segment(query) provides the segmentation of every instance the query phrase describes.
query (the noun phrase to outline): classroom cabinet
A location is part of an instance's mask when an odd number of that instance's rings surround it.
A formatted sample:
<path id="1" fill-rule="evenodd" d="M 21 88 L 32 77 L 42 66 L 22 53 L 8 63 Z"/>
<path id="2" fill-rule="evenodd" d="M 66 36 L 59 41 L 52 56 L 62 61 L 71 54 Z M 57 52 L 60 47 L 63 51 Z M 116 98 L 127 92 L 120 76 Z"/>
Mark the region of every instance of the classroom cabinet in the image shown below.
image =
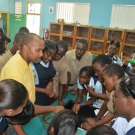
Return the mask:
<path id="1" fill-rule="evenodd" d="M 90 34 L 90 42 L 89 49 L 88 50 L 94 54 L 96 54 L 96 55 L 104 53 L 105 40 L 106 32 L 106 28 L 100 27 L 91 27 Z"/>
<path id="2" fill-rule="evenodd" d="M 135 30 L 125 30 L 125 34 L 124 39 L 122 53 L 123 51 L 123 58 L 126 59 L 130 58 L 131 53 L 134 51 L 135 51 Z"/>
<path id="3" fill-rule="evenodd" d="M 97 55 L 106 53 L 107 51 L 108 46 L 111 40 L 113 40 L 116 42 L 120 42 L 120 48 L 118 53 L 117 54 L 118 56 L 123 58 L 124 59 L 130 58 L 131 53 L 134 51 L 135 51 L 135 30 L 127 30 L 115 28 L 111 28 L 99 27 L 84 25 L 77 26 L 76 24 L 69 24 L 63 23 L 51 22 L 50 25 L 50 30 L 49 39 L 55 41 L 53 42 L 58 42 L 59 40 L 63 40 L 67 42 L 69 50 L 74 49 L 77 41 L 80 39 L 86 39 L 88 43 L 88 52 L 89 50 L 92 54 Z"/>

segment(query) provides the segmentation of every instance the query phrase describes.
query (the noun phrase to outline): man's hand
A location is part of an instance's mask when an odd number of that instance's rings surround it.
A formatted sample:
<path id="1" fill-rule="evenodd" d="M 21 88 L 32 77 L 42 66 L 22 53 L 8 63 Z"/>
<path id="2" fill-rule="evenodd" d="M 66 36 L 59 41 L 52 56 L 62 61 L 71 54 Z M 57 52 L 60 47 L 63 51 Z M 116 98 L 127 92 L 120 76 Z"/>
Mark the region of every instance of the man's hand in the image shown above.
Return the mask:
<path id="1" fill-rule="evenodd" d="M 92 87 L 88 85 L 87 88 L 87 92 L 89 92 L 93 97 L 95 93 L 93 88 Z"/>
<path id="2" fill-rule="evenodd" d="M 77 104 L 75 103 L 72 109 L 72 111 L 76 113 L 76 115 L 79 111 L 81 106 L 81 104 Z"/>
<path id="3" fill-rule="evenodd" d="M 54 109 L 53 113 L 55 113 L 55 114 L 62 110 L 64 110 L 64 107 L 62 106 L 57 106 L 55 107 L 54 105 Z"/>

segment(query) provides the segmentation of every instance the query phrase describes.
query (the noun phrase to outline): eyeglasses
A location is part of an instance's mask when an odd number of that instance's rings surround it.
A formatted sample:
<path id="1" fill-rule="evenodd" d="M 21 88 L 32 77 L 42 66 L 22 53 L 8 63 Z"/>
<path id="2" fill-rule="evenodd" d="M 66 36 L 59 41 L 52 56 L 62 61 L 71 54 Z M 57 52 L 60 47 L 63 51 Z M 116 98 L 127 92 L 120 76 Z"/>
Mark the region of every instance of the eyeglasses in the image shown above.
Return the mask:
<path id="1" fill-rule="evenodd" d="M 126 85 L 126 89 L 129 95 L 135 99 L 135 92 L 131 87 L 131 79 L 130 81 L 131 77 L 130 77 L 125 81 Z"/>

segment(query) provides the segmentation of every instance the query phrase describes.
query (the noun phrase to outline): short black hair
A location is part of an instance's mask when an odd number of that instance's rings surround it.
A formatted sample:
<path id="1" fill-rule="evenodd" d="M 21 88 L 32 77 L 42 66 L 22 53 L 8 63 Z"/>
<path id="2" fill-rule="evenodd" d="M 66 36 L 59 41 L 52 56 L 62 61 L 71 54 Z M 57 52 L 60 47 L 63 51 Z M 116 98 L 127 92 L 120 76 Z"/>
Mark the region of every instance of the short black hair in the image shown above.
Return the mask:
<path id="1" fill-rule="evenodd" d="M 87 40 L 83 39 L 79 39 L 78 41 L 77 39 L 77 44 L 78 42 L 83 44 L 87 46 L 85 47 L 88 48 L 88 44 Z"/>
<path id="2" fill-rule="evenodd" d="M 56 55 L 58 51 L 58 47 L 56 43 L 50 40 L 46 40 L 44 41 L 45 49 L 44 47 L 43 52 L 46 51 L 55 50 L 57 52 L 55 53 Z"/>
<path id="3" fill-rule="evenodd" d="M 27 33 L 25 34 L 29 33 L 29 32 L 28 28 L 24 27 L 21 27 L 19 30 L 20 33 L 25 33 L 23 34 Z"/>
<path id="4" fill-rule="evenodd" d="M 117 135 L 116 131 L 112 128 L 111 127 L 106 125 L 101 125 L 103 126 L 98 126 L 91 129 L 87 131 L 86 135 L 103 135 L 101 134 L 106 135 Z"/>
<path id="5" fill-rule="evenodd" d="M 109 44 L 109 46 L 112 45 L 117 46 L 115 47 L 120 48 L 120 43 L 118 42 L 113 41 L 115 40 L 111 40 Z"/>
<path id="6" fill-rule="evenodd" d="M 89 77 L 93 76 L 94 75 L 94 71 L 91 66 L 86 66 L 82 67 L 79 73 L 79 75 L 83 73 L 84 72 L 86 72 Z"/>
<path id="7" fill-rule="evenodd" d="M 130 76 L 135 76 L 135 69 L 130 69 L 132 70 L 129 70 L 127 74 Z"/>
<path id="8" fill-rule="evenodd" d="M 34 33 L 27 33 L 29 34 L 25 34 L 24 38 L 22 39 L 21 48 L 22 49 L 24 45 L 27 45 L 32 46 L 33 45 L 33 41 L 35 38 L 39 39 L 43 41 L 43 39 L 38 35 Z"/>
<path id="9" fill-rule="evenodd" d="M 66 53 L 68 50 L 68 46 L 67 42 L 64 41 L 64 40 L 60 40 L 57 42 L 57 46 L 63 48 L 65 51 Z"/>
<path id="10" fill-rule="evenodd" d="M 8 117 L 8 122 L 13 125 L 17 125 L 24 124 L 28 123 L 34 116 L 34 106 L 31 101 L 28 100 L 27 104 L 26 105 L 23 109 L 23 110 L 20 114 L 13 116 L 6 116 L 7 119 Z"/>
<path id="11" fill-rule="evenodd" d="M 108 66 L 102 71 L 104 72 L 110 77 L 114 75 L 118 77 L 119 79 L 125 76 L 124 69 L 118 64 L 112 64 Z"/>
<path id="12" fill-rule="evenodd" d="M 76 132 L 79 125 L 79 121 L 77 116 L 73 111 L 65 109 L 66 110 L 63 110 L 59 112 L 56 114 L 55 115 L 52 120 L 48 128 L 47 133 L 49 135 L 49 133 L 51 129 L 51 127 L 54 127 L 54 135 L 74 135 Z"/>
<path id="13" fill-rule="evenodd" d="M 20 42 L 24 37 L 26 35 L 23 33 L 17 33 L 14 38 L 15 43 L 16 42 Z"/>
<path id="14" fill-rule="evenodd" d="M 112 61 L 108 56 L 104 54 L 101 54 L 99 55 L 93 60 L 92 65 L 96 63 L 101 64 L 99 65 L 104 66 L 106 64 L 110 65 L 112 62 Z"/>

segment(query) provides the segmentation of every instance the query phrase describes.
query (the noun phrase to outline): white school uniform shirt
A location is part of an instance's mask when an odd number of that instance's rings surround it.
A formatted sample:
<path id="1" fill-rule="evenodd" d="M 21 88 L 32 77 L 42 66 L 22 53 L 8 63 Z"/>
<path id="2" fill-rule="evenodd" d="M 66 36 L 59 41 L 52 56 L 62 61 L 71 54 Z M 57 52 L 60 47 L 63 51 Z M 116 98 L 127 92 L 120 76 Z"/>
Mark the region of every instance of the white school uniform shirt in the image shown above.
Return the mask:
<path id="1" fill-rule="evenodd" d="M 89 86 L 90 84 L 91 86 L 94 90 L 96 93 L 102 93 L 102 86 L 100 82 L 98 80 L 95 85 L 94 83 L 94 80 L 92 76 L 89 82 Z M 79 79 L 77 79 L 77 85 L 78 89 L 84 90 L 83 89 L 83 88 L 81 84 L 79 83 Z M 87 88 L 86 84 L 85 83 L 84 87 Z M 89 97 L 87 97 L 87 99 L 91 98 Z M 86 95 L 88 96 L 88 94 Z"/>
<path id="2" fill-rule="evenodd" d="M 39 80 L 37 72 L 35 67 L 31 61 L 32 69 L 32 70 L 34 74 L 34 79 L 35 85 L 38 85 L 39 84 Z M 40 63 L 41 65 L 47 68 L 49 67 L 49 62 L 45 64 L 41 59 Z"/>
<path id="3" fill-rule="evenodd" d="M 120 65 L 122 65 L 122 62 L 119 57 L 114 55 L 112 59 L 112 63 L 116 63 Z M 108 53 L 105 54 L 108 55 Z"/>
<path id="4" fill-rule="evenodd" d="M 128 123 L 127 119 L 122 117 L 118 117 L 118 119 L 117 117 L 112 127 L 117 133 L 119 135 L 124 135 L 125 134 L 125 130 L 128 124 Z"/>
<path id="5" fill-rule="evenodd" d="M 125 134 L 131 129 L 134 127 L 135 127 L 135 116 L 134 118 L 130 120 L 126 128 L 125 133 Z"/>

